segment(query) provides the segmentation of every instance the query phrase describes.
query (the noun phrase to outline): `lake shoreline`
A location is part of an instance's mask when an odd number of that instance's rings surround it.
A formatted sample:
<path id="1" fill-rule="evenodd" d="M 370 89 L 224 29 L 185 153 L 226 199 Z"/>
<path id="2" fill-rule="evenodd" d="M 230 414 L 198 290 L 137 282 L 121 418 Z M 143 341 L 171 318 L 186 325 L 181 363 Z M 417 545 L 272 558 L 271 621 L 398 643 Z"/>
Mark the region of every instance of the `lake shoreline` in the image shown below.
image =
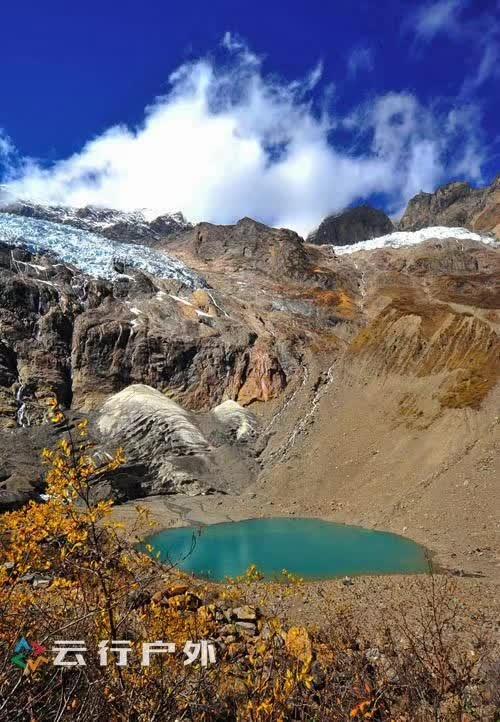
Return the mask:
<path id="1" fill-rule="evenodd" d="M 124 525 L 126 534 L 133 534 L 132 539 L 137 542 L 146 535 L 185 526 L 201 526 L 216 523 L 238 521 L 247 518 L 268 518 L 272 516 L 297 517 L 298 510 L 286 506 L 278 507 L 274 504 L 263 504 L 260 498 L 249 494 L 237 497 L 216 495 L 210 496 L 157 496 L 128 502 L 114 507 L 113 518 Z M 284 611 L 289 623 L 325 625 L 324 604 L 346 604 L 355 611 L 366 617 L 368 626 L 375 628 L 386 613 L 395 611 L 401 604 L 412 604 L 417 600 L 408 592 L 416 584 L 425 583 L 427 574 L 414 574 L 355 575 L 347 586 L 340 577 L 318 581 L 305 581 L 295 601 L 288 600 Z M 479 579 L 466 571 L 459 575 L 449 554 L 439 554 L 431 548 L 434 573 L 439 576 L 446 575 L 456 586 L 457 594 L 474 612 L 483 611 L 489 620 L 500 619 L 500 586 L 496 577 L 485 575 Z M 349 524 L 350 520 L 320 509 L 313 510 L 309 508 L 306 513 L 307 517 Z M 134 527 L 134 522 L 137 518 L 136 506 L 143 506 L 157 525 L 154 530 L 144 524 Z M 381 530 L 379 524 L 362 527 Z M 417 539 L 412 539 L 429 550 L 429 546 Z M 281 603 L 279 587 L 284 585 L 278 585 L 277 603 Z M 356 519 L 352 519 L 353 525 L 364 526 Z"/>
<path id="2" fill-rule="evenodd" d="M 276 510 L 274 503 L 269 510 L 259 503 L 255 504 L 258 499 L 253 495 L 241 495 L 237 497 L 221 495 L 197 496 L 161 495 L 130 501 L 113 507 L 113 518 L 123 524 L 127 534 L 133 529 L 135 541 L 140 543 L 145 537 L 180 527 L 201 527 L 209 525 L 237 522 L 252 519 L 272 518 L 279 517 L 316 519 L 373 531 L 386 532 L 414 542 L 424 549 L 429 557 L 434 573 L 445 574 L 462 578 L 474 578 L 491 579 L 489 574 L 478 574 L 468 570 L 456 570 L 456 562 L 451 555 L 431 546 L 429 539 L 373 524 L 361 522 L 357 519 L 317 510 L 303 513 L 293 508 L 289 510 L 284 506 Z M 141 523 L 134 529 L 137 518 L 136 506 L 140 506 L 146 509 L 155 525 L 154 530 Z"/>

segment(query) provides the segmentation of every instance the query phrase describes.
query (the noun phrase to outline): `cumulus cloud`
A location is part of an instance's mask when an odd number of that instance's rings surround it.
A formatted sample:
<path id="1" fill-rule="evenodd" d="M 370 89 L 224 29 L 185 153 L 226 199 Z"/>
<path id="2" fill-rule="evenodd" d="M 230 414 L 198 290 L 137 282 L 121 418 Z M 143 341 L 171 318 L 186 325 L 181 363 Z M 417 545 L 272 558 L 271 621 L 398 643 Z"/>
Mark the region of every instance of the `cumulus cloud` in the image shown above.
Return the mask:
<path id="1" fill-rule="evenodd" d="M 469 178 L 479 178 L 482 159 L 478 142 L 478 119 L 471 114 L 453 117 L 451 109 L 439 111 L 424 107 L 413 94 L 389 92 L 354 110 L 348 117 L 338 117 L 324 110 L 318 86 L 322 71 L 320 64 L 301 80 L 286 82 L 264 75 L 261 60 L 238 39 L 226 34 L 223 43 L 231 58 L 221 67 L 209 58 L 183 65 L 170 76 L 169 91 L 146 108 L 144 120 L 137 128 L 118 124 L 87 143 L 79 152 L 48 167 L 27 158 L 7 161 L 4 182 L 14 196 L 51 204 L 80 206 L 91 204 L 128 210 L 144 207 L 155 213 L 180 210 L 191 220 L 229 223 L 247 215 L 273 225 L 290 227 L 305 235 L 326 215 L 376 193 L 385 195 L 388 210 L 399 210 L 409 197 L 420 190 L 430 190 L 457 171 Z"/>

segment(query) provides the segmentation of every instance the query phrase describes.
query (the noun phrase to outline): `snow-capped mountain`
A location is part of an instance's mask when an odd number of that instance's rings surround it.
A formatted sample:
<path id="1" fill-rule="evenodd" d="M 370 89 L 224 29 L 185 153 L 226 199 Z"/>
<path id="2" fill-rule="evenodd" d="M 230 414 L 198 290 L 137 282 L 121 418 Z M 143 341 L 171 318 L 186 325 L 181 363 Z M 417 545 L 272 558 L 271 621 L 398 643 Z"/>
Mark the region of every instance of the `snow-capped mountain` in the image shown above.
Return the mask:
<path id="1" fill-rule="evenodd" d="M 193 227 L 185 218 L 182 213 L 168 213 L 159 216 L 146 209 L 140 209 L 129 212 L 92 206 L 78 208 L 67 206 L 53 206 L 41 205 L 27 201 L 10 199 L 0 185 L 0 213 L 5 213 L 67 225 L 98 234 L 111 239 L 123 242 L 142 243 L 148 245 L 152 245 Z"/>
<path id="2" fill-rule="evenodd" d="M 0 241 L 16 247 L 25 247 L 33 253 L 53 253 L 64 262 L 68 263 L 93 276 L 110 279 L 117 276 L 117 264 L 143 270 L 160 278 L 174 278 L 192 289 L 206 287 L 206 282 L 181 262 L 164 253 L 141 244 L 118 241 L 66 224 L 2 212 L 0 216 Z M 101 216 L 100 223 L 105 223 Z"/>

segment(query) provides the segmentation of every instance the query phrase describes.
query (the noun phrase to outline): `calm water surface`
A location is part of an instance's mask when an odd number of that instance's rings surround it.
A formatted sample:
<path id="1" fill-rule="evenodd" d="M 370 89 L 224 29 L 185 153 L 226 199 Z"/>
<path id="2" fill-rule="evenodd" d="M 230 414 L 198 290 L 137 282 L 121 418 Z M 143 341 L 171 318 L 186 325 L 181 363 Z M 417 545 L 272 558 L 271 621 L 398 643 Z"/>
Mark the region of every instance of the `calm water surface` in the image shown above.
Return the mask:
<path id="1" fill-rule="evenodd" d="M 175 563 L 182 569 L 195 575 L 218 581 L 243 574 L 253 564 L 268 578 L 279 576 L 283 569 L 306 579 L 322 579 L 348 575 L 424 572 L 428 569 L 425 549 L 412 541 L 394 534 L 307 518 L 285 518 L 255 519 L 197 527 L 186 527 L 163 531 L 144 540 L 154 547 L 153 554 L 159 552 L 162 561 Z"/>

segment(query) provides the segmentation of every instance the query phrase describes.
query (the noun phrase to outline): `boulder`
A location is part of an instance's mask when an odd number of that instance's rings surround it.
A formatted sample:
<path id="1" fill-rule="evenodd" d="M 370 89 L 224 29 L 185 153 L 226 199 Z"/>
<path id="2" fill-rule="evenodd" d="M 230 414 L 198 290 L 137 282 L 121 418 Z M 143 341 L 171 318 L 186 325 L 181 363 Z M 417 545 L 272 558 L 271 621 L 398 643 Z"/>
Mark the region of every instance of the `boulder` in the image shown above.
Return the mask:
<path id="1" fill-rule="evenodd" d="M 253 636 L 257 635 L 257 628 L 255 623 L 242 621 L 235 621 L 235 627 L 241 632 L 248 635 Z"/>
<path id="2" fill-rule="evenodd" d="M 169 587 L 165 590 L 165 595 L 170 598 L 173 597 L 185 594 L 189 588 L 187 584 L 178 583 L 173 585 Z"/>
<path id="3" fill-rule="evenodd" d="M 232 609 L 232 614 L 233 618 L 243 622 L 251 622 L 256 623 L 256 622 L 260 615 L 258 608 L 246 605 Z"/>

